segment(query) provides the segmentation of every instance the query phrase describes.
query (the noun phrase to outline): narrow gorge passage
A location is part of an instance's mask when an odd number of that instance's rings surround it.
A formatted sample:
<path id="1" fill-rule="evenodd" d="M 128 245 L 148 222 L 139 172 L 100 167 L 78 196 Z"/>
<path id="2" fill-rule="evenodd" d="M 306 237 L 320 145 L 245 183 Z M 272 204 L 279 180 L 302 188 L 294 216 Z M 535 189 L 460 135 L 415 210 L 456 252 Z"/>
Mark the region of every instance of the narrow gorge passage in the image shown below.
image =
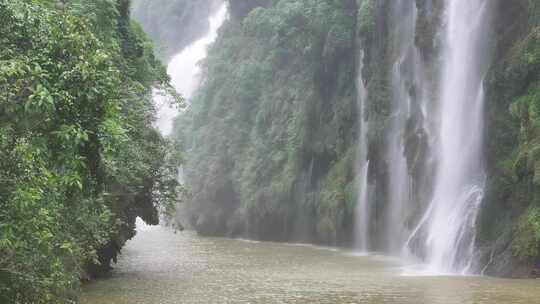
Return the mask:
<path id="1" fill-rule="evenodd" d="M 207 55 L 207 50 L 217 37 L 219 29 L 228 16 L 227 7 L 226 2 L 220 2 L 216 9 L 212 10 L 208 19 L 209 28 L 207 32 L 200 38 L 189 44 L 180 52 L 173 56 L 167 67 L 167 72 L 171 79 L 171 83 L 178 93 L 180 93 L 189 106 L 191 100 L 200 83 L 202 77 L 201 72 L 200 65 Z M 169 104 L 166 98 L 162 94 L 164 92 L 154 91 L 154 100 L 158 109 L 156 125 L 164 136 L 169 136 L 173 130 L 174 119 L 181 113 L 178 108 Z"/>

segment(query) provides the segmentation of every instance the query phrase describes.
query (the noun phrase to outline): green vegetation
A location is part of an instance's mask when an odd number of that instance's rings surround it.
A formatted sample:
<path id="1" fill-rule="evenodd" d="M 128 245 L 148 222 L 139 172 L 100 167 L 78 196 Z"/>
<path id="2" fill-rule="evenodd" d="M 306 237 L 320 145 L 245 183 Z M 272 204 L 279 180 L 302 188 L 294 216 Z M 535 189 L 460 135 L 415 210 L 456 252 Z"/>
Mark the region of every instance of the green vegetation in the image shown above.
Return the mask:
<path id="1" fill-rule="evenodd" d="M 190 224 L 203 234 L 253 237 L 268 240 L 307 241 L 336 245 L 352 243 L 353 211 L 356 203 L 354 174 L 358 127 L 356 81 L 359 47 L 364 50 L 363 78 L 368 89 L 367 114 L 369 118 L 368 151 L 377 217 L 385 211 L 388 164 L 383 155 L 390 117 L 392 95 L 389 71 L 396 59 L 392 38 L 400 33 L 390 20 L 389 1 L 368 0 L 230 0 L 231 17 L 222 28 L 202 67 L 204 80 L 189 109 L 175 123 L 174 144 L 163 138 L 153 126 L 156 111 L 151 100 L 153 87 L 171 95 L 171 102 L 181 104 L 141 27 L 130 19 L 130 0 L 0 0 L 0 303 L 74 303 L 82 280 L 107 272 L 125 242 L 135 235 L 135 218 L 140 217 L 150 224 L 157 224 L 159 211 L 172 216 L 181 190 L 176 180 L 181 159 L 180 150 L 187 150 L 185 172 L 192 196 L 186 207 Z M 486 78 L 487 125 L 486 158 L 488 191 L 480 220 L 479 245 L 494 252 L 494 265 L 512 255 L 527 263 L 540 258 L 540 35 L 538 6 L 527 0 L 498 2 L 497 39 L 494 64 Z M 167 59 L 205 29 L 206 6 L 215 2 L 192 0 L 157 1 L 140 0 L 135 3 L 136 14 L 159 44 L 158 56 Z M 415 37 L 430 94 L 436 94 L 441 2 L 416 0 L 418 16 Z M 411 175 L 429 177 L 433 164 L 429 163 L 427 136 L 422 129 L 423 117 L 412 117 L 406 122 L 405 151 Z M 412 186 L 413 200 L 422 203 L 429 194 L 422 180 Z M 417 107 L 420 94 L 412 81 L 410 85 L 411 106 Z M 189 23 L 183 33 L 161 31 Z M 415 223 L 416 210 L 410 210 L 411 223 Z"/>
<path id="2" fill-rule="evenodd" d="M 107 269 L 127 239 L 133 237 L 135 217 L 139 216 L 152 225 L 158 222 L 158 208 L 168 209 L 176 203 L 178 157 L 170 153 L 170 145 L 152 126 L 155 114 L 151 99 L 151 88 L 155 86 L 171 92 L 165 70 L 153 56 L 152 46 L 138 26 L 129 20 L 129 0 L 74 0 L 62 5 L 49 1 L 0 0 L 0 303 L 70 303 L 76 300 L 78 286 L 87 273 L 95 275 Z"/>
<path id="3" fill-rule="evenodd" d="M 374 4 L 373 0 L 365 0 L 363 1 L 359 1 L 358 22 L 358 33 L 363 37 L 367 37 L 373 34 L 375 25 L 375 11 Z"/>
<path id="4" fill-rule="evenodd" d="M 540 205 L 540 49 L 540 7 L 529 0 L 521 0 L 511 3 L 501 3 L 499 9 L 505 12 L 504 18 L 498 18 L 497 27 L 510 29 L 497 35 L 497 46 L 495 62 L 487 78 L 487 99 L 490 103 L 487 113 L 489 131 L 486 154 L 489 161 L 490 173 L 486 203 L 482 210 L 480 238 L 483 244 L 494 244 L 494 251 L 503 255 L 513 255 L 525 263 L 536 262 L 540 257 L 540 241 L 538 228 L 540 223 L 538 212 Z M 515 265 L 509 264 L 498 267 L 506 267 L 504 275 L 513 275 Z"/>
<path id="5" fill-rule="evenodd" d="M 343 210 L 343 201 L 329 202 L 335 197 L 344 197 L 345 186 L 352 180 L 352 174 L 341 176 L 335 181 L 323 181 L 329 171 L 344 172 L 354 169 L 352 158 L 342 162 L 353 139 L 355 108 L 354 77 L 355 1 L 306 0 L 257 1 L 267 5 L 257 7 L 246 15 L 244 10 L 250 1 L 233 1 L 231 18 L 221 29 L 220 36 L 212 48 L 203 68 L 206 79 L 198 95 L 194 98 L 190 117 L 184 117 L 177 122 L 176 133 L 188 151 L 186 173 L 193 199 L 189 207 L 193 215 L 190 220 L 200 233 L 213 234 L 240 235 L 259 238 L 278 240 L 296 239 L 335 243 L 341 238 L 347 238 L 346 219 L 352 217 Z M 318 199 L 324 190 L 324 202 Z"/>
<path id="6" fill-rule="evenodd" d="M 530 209 L 523 215 L 518 224 L 518 233 L 516 238 L 514 241 L 514 253 L 521 258 L 527 259 L 530 258 L 535 258 L 540 256 L 540 208 L 534 207 Z"/>
<path id="7" fill-rule="evenodd" d="M 516 254 L 522 258 L 540 258 L 540 198 L 537 193 L 540 189 L 540 79 L 538 75 L 540 71 L 540 27 L 536 27 L 525 38 L 514 51 L 513 64 L 519 66 L 520 72 L 531 75 L 527 82 L 528 85 L 525 90 L 525 94 L 519 97 L 511 106 L 511 114 L 520 121 L 520 130 L 519 145 L 516 149 L 517 155 L 514 160 L 514 172 L 518 178 L 518 182 L 526 183 L 529 187 L 529 191 L 525 194 L 530 205 L 529 209 L 523 213 L 517 225 L 517 235 L 513 246 Z"/>

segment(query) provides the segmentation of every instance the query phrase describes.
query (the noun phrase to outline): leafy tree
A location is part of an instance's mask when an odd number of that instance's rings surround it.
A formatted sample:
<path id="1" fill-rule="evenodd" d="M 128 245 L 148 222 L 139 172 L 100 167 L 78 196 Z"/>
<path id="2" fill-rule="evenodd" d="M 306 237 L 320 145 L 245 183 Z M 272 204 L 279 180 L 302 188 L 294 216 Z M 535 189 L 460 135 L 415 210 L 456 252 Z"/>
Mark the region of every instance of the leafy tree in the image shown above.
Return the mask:
<path id="1" fill-rule="evenodd" d="M 178 159 L 170 153 L 170 145 L 154 128 L 155 111 L 151 99 L 151 88 L 156 87 L 172 92 L 165 71 L 152 54 L 152 46 L 138 26 L 129 20 L 129 1 L 98 0 L 69 2 L 58 8 L 53 1 L 0 0 L 0 303 L 67 303 L 75 300 L 80 280 L 89 269 L 94 274 L 107 269 L 126 240 L 134 236 L 134 223 L 137 216 L 152 224 L 158 223 L 158 208 L 169 208 L 176 203 L 178 186 L 176 182 Z M 181 101 L 176 95 L 174 101 Z"/>

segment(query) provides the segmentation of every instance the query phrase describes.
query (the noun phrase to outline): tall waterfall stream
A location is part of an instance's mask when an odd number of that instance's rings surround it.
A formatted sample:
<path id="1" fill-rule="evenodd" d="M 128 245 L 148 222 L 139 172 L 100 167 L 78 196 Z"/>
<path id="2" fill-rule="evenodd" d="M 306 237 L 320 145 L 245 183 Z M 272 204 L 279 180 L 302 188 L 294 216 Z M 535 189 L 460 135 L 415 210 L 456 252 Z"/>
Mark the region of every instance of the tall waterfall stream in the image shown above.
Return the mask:
<path id="1" fill-rule="evenodd" d="M 468 274 L 476 272 L 472 267 L 474 254 L 476 218 L 483 198 L 485 175 L 482 162 L 483 128 L 483 80 L 489 58 L 487 50 L 490 36 L 491 5 L 489 0 L 446 0 L 442 23 L 438 32 L 442 38 L 441 65 L 436 92 L 425 79 L 423 63 L 415 43 L 415 37 L 417 9 L 413 1 L 397 0 L 391 4 L 394 33 L 391 40 L 395 52 L 392 56 L 394 63 L 390 72 L 392 90 L 389 129 L 386 140 L 386 161 L 388 165 L 387 196 L 382 223 L 371 223 L 374 217 L 369 215 L 374 200 L 366 196 L 366 169 L 369 159 L 365 157 L 366 152 L 360 152 L 358 177 L 361 182 L 358 192 L 356 227 L 362 227 L 364 233 L 357 229 L 357 238 L 364 241 L 359 248 L 363 251 L 383 251 L 394 255 L 420 258 L 426 263 L 423 269 L 426 273 Z M 425 121 L 423 132 L 429 137 L 430 149 L 429 154 L 434 163 L 434 176 L 426 186 L 431 194 L 426 203 L 411 200 L 411 186 L 417 182 L 410 176 L 405 151 L 404 134 L 407 122 L 412 116 Z M 366 136 L 368 123 L 361 122 L 360 149 L 367 149 Z M 422 210 L 423 215 L 415 222 L 411 222 L 411 210 Z M 359 112 L 363 115 L 365 92 L 359 92 Z M 370 233 L 371 245 L 366 245 L 366 230 Z M 362 85 L 358 85 L 359 91 L 366 90 Z M 427 92 L 436 97 L 429 100 Z M 413 97 L 418 106 L 412 107 Z M 362 48 L 359 58 L 364 58 Z M 410 87 L 415 87 L 414 97 Z"/>

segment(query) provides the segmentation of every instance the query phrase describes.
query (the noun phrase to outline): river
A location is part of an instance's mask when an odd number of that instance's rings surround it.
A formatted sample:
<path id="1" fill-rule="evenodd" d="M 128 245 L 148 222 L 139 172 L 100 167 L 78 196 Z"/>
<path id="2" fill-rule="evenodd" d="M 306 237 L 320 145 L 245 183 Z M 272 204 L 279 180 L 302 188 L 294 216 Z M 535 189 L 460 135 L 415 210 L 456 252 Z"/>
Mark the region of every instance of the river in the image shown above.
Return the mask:
<path id="1" fill-rule="evenodd" d="M 428 304 L 510 304 L 525 304 L 540 303 L 540 280 L 513 280 L 482 277 L 444 276 L 422 276 L 406 275 L 408 267 L 398 260 L 381 256 L 360 256 L 346 250 L 313 246 L 201 237 L 192 232 L 175 233 L 170 229 L 157 227 L 139 231 L 136 237 L 128 242 L 110 278 L 96 281 L 85 286 L 82 298 L 82 304 L 159 304 L 186 303 L 302 303 Z"/>

